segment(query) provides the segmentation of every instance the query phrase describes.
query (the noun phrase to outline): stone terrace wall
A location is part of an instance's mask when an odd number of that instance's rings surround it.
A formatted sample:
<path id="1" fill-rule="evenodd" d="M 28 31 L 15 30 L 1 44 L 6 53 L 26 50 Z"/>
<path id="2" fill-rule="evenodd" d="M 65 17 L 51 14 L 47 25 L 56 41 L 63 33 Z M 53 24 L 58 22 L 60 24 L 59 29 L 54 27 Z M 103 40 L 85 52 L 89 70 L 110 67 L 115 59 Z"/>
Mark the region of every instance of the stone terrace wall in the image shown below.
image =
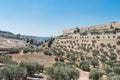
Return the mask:
<path id="1" fill-rule="evenodd" d="M 66 48 L 69 49 L 75 50 L 79 50 L 80 45 L 81 46 L 88 47 L 93 47 L 93 41 L 97 41 L 96 42 L 94 46 L 97 48 L 100 48 L 98 47 L 102 44 L 100 43 L 104 43 L 106 46 L 108 44 L 115 45 L 119 50 L 120 46 L 117 46 L 116 43 L 119 39 L 120 41 L 120 34 L 114 34 L 110 35 L 112 34 L 108 35 L 110 34 L 102 35 L 93 35 L 81 36 L 78 34 L 71 34 L 70 38 L 69 35 L 67 38 L 63 37 L 64 38 L 60 37 L 62 38 L 56 38 L 53 45 L 55 47 L 60 47 L 61 46 Z M 99 38 L 96 37 L 100 36 L 99 37 Z"/>
<path id="2" fill-rule="evenodd" d="M 99 25 L 95 25 L 91 26 L 81 27 L 79 28 L 81 32 L 84 32 L 90 30 L 106 30 L 111 28 L 112 27 L 116 28 L 120 28 L 120 22 L 117 22 L 117 23 L 103 24 Z M 74 32 L 75 28 L 70 28 L 72 29 L 67 29 L 63 30 L 63 35 L 70 34 Z"/>

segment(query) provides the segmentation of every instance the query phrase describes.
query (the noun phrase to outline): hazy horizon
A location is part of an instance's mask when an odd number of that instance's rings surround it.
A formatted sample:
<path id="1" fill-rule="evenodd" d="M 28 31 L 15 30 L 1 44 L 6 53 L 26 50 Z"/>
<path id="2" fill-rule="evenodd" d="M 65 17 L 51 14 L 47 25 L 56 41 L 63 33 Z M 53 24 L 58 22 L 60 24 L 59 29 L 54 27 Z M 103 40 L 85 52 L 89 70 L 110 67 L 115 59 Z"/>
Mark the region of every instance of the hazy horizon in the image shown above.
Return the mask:
<path id="1" fill-rule="evenodd" d="M 120 1 L 118 0 L 0 0 L 0 30 L 9 31 L 16 34 L 30 35 L 43 37 L 56 36 L 61 35 L 63 30 L 63 29 L 76 27 L 93 25 L 100 24 L 109 23 L 113 21 L 115 21 L 119 22 L 120 20 L 120 15 L 119 17 L 120 11 L 119 9 L 120 5 Z"/>

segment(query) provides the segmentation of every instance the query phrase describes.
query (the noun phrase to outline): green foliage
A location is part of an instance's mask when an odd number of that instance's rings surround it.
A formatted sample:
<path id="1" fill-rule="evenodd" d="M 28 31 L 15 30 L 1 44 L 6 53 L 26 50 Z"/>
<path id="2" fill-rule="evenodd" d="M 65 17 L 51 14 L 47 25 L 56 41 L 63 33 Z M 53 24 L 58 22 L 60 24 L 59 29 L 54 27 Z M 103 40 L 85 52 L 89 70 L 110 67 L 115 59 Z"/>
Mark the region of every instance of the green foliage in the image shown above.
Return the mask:
<path id="1" fill-rule="evenodd" d="M 8 65 L 4 67 L 0 72 L 1 73 L 3 74 L 1 75 L 0 76 L 1 76 L 6 80 L 17 80 L 23 78 L 25 78 L 27 73 L 26 68 L 21 67 L 17 65 Z"/>
<path id="2" fill-rule="evenodd" d="M 113 68 L 114 72 L 115 73 L 120 75 L 120 66 L 116 66 Z"/>
<path id="3" fill-rule="evenodd" d="M 33 44 L 33 39 L 30 39 L 29 43 L 30 41 L 30 44 Z"/>
<path id="4" fill-rule="evenodd" d="M 64 60 L 64 57 L 60 57 L 60 61 L 63 62 L 64 62 L 65 58 Z"/>
<path id="5" fill-rule="evenodd" d="M 120 45 L 120 41 L 117 41 L 116 44 L 119 45 Z"/>
<path id="6" fill-rule="evenodd" d="M 102 34 L 100 32 L 96 31 L 91 31 L 90 33 L 91 35 L 95 35 Z"/>
<path id="7" fill-rule="evenodd" d="M 74 54 L 70 54 L 69 56 L 69 60 L 74 63 L 77 59 L 77 56 Z"/>
<path id="8" fill-rule="evenodd" d="M 100 70 L 95 68 L 90 70 L 89 78 L 93 80 L 99 80 L 99 78 L 101 78 L 103 74 L 104 73 Z"/>
<path id="9" fill-rule="evenodd" d="M 9 51 L 10 54 L 14 54 L 19 53 L 19 49 L 11 48 Z"/>
<path id="10" fill-rule="evenodd" d="M 84 71 L 90 71 L 90 66 L 88 62 L 87 61 L 84 61 L 80 62 L 80 68 Z"/>
<path id="11" fill-rule="evenodd" d="M 23 51 L 23 53 L 31 52 L 35 52 L 36 50 L 33 48 L 24 48 Z"/>
<path id="12" fill-rule="evenodd" d="M 57 58 L 56 56 L 55 61 L 58 62 L 59 60 L 58 56 Z"/>
<path id="13" fill-rule="evenodd" d="M 12 54 L 19 53 L 19 49 L 17 48 L 0 48 L 0 51 L 6 51 L 10 54 Z"/>
<path id="14" fill-rule="evenodd" d="M 115 76 L 111 76 L 107 77 L 107 80 L 120 80 L 120 75 L 113 75 Z"/>
<path id="15" fill-rule="evenodd" d="M 13 61 L 10 56 L 0 56 L 0 63 L 7 64 L 17 64 L 17 62 Z"/>
<path id="16" fill-rule="evenodd" d="M 119 31 L 120 29 L 119 28 L 115 28 L 115 31 Z"/>
<path id="17" fill-rule="evenodd" d="M 100 44 L 101 47 L 105 47 L 106 45 L 103 43 Z"/>
<path id="18" fill-rule="evenodd" d="M 99 62 L 97 58 L 98 57 L 93 57 L 91 61 L 91 66 L 92 64 L 95 69 L 95 66 L 99 66 Z"/>
<path id="19" fill-rule="evenodd" d="M 83 33 L 80 34 L 84 36 L 88 34 L 87 32 L 83 32 Z"/>
<path id="20" fill-rule="evenodd" d="M 85 59 L 85 55 L 82 55 L 81 53 L 80 58 L 83 62 Z"/>
<path id="21" fill-rule="evenodd" d="M 35 72 L 40 71 L 42 72 L 44 70 L 44 66 L 37 63 L 31 62 L 22 62 L 21 61 L 20 66 L 26 68 L 27 70 L 27 76 L 30 76 L 34 74 Z"/>
<path id="22" fill-rule="evenodd" d="M 115 64 L 114 62 L 114 66 L 113 69 L 114 73 L 120 75 L 120 62 L 116 62 Z"/>
<path id="23" fill-rule="evenodd" d="M 74 31 L 74 33 L 79 33 L 80 31 L 79 27 L 78 29 L 77 27 Z"/>
<path id="24" fill-rule="evenodd" d="M 114 71 L 113 70 L 113 69 L 109 67 L 105 67 L 105 71 L 107 75 L 108 74 Z"/>
<path id="25" fill-rule="evenodd" d="M 69 65 L 67 65 L 63 63 L 58 63 L 54 65 L 54 66 L 47 69 L 47 74 L 49 75 L 48 80 L 77 80 L 79 77 L 79 72 L 80 71 L 76 70 L 76 68 Z"/>
<path id="26" fill-rule="evenodd" d="M 52 38 L 48 40 L 48 47 L 50 48 L 52 44 L 55 39 L 53 38 Z"/>
<path id="27" fill-rule="evenodd" d="M 99 39 L 101 37 L 97 36 L 95 37 Z"/>
<path id="28" fill-rule="evenodd" d="M 109 55 L 110 60 L 116 60 L 117 56 L 115 53 L 111 53 L 110 57 Z"/>
<path id="29" fill-rule="evenodd" d="M 64 53 L 61 49 L 57 49 L 54 54 L 57 56 L 63 56 L 64 54 Z"/>
<path id="30" fill-rule="evenodd" d="M 46 50 L 42 52 L 46 55 L 52 56 L 50 55 L 52 55 L 52 52 L 48 50 Z"/>
<path id="31" fill-rule="evenodd" d="M 26 41 L 26 43 L 34 44 L 32 43 L 34 42 L 33 39 L 29 39 L 29 37 Z"/>
<path id="32" fill-rule="evenodd" d="M 101 54 L 100 60 L 101 62 L 105 62 L 107 59 L 105 54 L 103 54 L 102 56 Z"/>
<path id="33" fill-rule="evenodd" d="M 110 53 L 114 53 L 114 49 L 110 48 L 109 51 Z M 111 47 L 112 47 L 112 46 L 111 45 Z"/>
<path id="34" fill-rule="evenodd" d="M 116 51 L 119 56 L 120 54 L 120 49 L 117 49 Z"/>
<path id="35" fill-rule="evenodd" d="M 113 64 L 116 63 L 116 60 L 111 60 L 104 62 L 111 67 L 113 67 Z"/>
<path id="36" fill-rule="evenodd" d="M 99 55 L 99 51 L 95 49 L 96 50 L 91 51 L 93 52 L 93 56 L 95 56 Z"/>
<path id="37" fill-rule="evenodd" d="M 108 48 L 112 48 L 112 45 L 109 43 L 107 44 Z"/>
<path id="38" fill-rule="evenodd" d="M 96 40 L 92 40 L 92 43 L 96 43 L 97 41 Z"/>

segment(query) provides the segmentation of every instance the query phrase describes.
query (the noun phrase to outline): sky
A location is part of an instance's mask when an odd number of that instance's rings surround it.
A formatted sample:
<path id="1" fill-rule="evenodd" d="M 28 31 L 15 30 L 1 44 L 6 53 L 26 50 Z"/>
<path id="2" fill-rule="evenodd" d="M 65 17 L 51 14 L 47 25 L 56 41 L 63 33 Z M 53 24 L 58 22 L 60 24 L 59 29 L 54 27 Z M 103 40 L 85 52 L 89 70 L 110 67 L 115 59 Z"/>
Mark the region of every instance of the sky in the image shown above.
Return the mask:
<path id="1" fill-rule="evenodd" d="M 65 29 L 77 27 L 87 26 L 99 24 L 109 23 L 115 21 L 120 22 L 120 0 L 0 0 L 0 30 L 8 31 L 12 32 L 16 34 L 31 35 L 45 37 L 52 36 L 56 36 L 61 35 L 63 30 Z"/>

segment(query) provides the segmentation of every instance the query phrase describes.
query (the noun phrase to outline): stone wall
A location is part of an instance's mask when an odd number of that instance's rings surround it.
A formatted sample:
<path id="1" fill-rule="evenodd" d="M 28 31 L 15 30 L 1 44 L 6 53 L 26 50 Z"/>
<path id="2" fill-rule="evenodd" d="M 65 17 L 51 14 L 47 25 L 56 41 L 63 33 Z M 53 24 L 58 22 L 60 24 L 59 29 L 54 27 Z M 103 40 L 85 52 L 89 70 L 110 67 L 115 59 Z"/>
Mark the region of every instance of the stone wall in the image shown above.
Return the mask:
<path id="1" fill-rule="evenodd" d="M 87 26 L 78 28 L 80 29 L 80 32 L 83 32 L 91 30 L 108 30 L 112 27 L 116 28 L 120 28 L 120 22 L 112 22 L 114 23 L 104 24 L 99 25 Z M 63 30 L 63 35 L 70 34 L 72 34 L 76 28 L 70 28 L 72 29 L 67 29 Z"/>
<path id="2" fill-rule="evenodd" d="M 119 47 L 116 43 L 119 39 L 120 42 L 120 34 L 109 34 L 95 35 L 90 35 L 90 34 L 86 36 L 82 36 L 79 34 L 70 34 L 70 36 L 64 37 L 56 38 L 53 44 L 53 47 L 60 47 L 67 48 L 69 50 L 80 51 L 80 47 L 84 47 L 87 48 L 87 47 L 91 48 L 89 47 L 93 48 L 100 49 L 101 45 L 101 44 L 105 44 L 107 46 L 109 44 L 113 46 L 116 46 L 116 49 L 120 49 L 120 45 Z"/>

